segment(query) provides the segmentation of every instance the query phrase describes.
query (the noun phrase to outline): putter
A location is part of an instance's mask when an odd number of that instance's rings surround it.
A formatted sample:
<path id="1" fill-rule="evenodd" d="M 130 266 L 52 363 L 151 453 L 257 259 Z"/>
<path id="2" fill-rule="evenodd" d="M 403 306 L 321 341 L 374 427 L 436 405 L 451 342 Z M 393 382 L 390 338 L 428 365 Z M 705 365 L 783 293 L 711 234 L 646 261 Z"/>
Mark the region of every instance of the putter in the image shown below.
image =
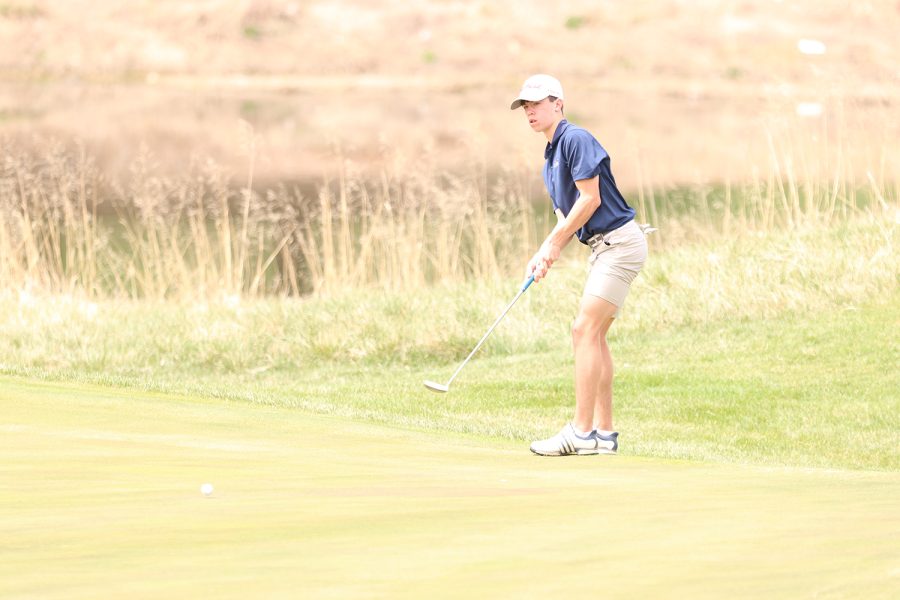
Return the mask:
<path id="1" fill-rule="evenodd" d="M 476 352 L 517 301 L 534 281 L 534 276 L 530 275 L 523 283 L 520 290 L 517 294 L 488 330 L 471 352 L 459 366 L 447 382 L 442 384 L 426 380 L 424 383 L 425 387 L 432 391 L 440 393 L 445 393 L 449 391 L 449 386 L 453 380 Z"/>

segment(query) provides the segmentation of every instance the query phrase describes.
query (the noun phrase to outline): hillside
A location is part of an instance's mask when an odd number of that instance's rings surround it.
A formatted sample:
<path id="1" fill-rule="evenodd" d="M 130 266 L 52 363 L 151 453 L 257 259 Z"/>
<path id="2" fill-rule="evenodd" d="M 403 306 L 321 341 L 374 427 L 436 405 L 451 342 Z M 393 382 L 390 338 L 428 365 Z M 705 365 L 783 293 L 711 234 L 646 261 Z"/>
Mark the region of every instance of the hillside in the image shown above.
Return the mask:
<path id="1" fill-rule="evenodd" d="M 337 171 L 336 156 L 352 159 L 363 170 L 418 161 L 424 152 L 442 166 L 469 168 L 471 161 L 530 167 L 540 160 L 541 143 L 506 106 L 523 78 L 536 70 L 554 73 L 565 83 L 569 118 L 594 129 L 616 158 L 624 186 L 748 178 L 771 167 L 772 156 L 790 157 L 827 177 L 837 168 L 863 173 L 895 160 L 900 121 L 895 118 L 900 94 L 899 4 L 895 2 L 745 2 L 729 1 L 629 3 L 603 2 L 361 1 L 160 1 L 123 4 L 109 0 L 8 0 L 0 3 L 0 36 L 9 50 L 0 56 L 0 134 L 23 139 L 36 134 L 83 140 L 111 171 L 124 168 L 144 143 L 165 169 L 179 169 L 189 154 L 213 157 L 242 174 L 248 168 L 248 124 L 255 135 L 256 171 L 264 179 L 306 179 Z M 802 38 L 824 42 L 825 54 L 807 56 L 797 49 Z M 798 105 L 820 105 L 820 117 L 797 116 Z M 839 166 L 834 148 L 854 160 Z"/>

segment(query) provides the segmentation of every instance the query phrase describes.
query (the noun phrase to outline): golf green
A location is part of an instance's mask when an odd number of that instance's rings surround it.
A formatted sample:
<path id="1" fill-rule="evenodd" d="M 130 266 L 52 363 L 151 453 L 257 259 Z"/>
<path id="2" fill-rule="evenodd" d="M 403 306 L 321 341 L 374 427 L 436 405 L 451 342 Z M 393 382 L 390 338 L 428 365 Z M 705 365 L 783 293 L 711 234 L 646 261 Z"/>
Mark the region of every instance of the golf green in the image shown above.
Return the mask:
<path id="1" fill-rule="evenodd" d="M 693 463 L 604 456 L 545 458 L 530 455 L 526 446 L 481 438 L 427 433 L 314 416 L 290 409 L 0 376 L 0 598 L 127 598 L 536 597 L 576 594 L 591 597 L 798 598 L 897 597 L 900 586 L 900 474 Z M 204 482 L 216 488 L 208 498 L 199 491 Z"/>

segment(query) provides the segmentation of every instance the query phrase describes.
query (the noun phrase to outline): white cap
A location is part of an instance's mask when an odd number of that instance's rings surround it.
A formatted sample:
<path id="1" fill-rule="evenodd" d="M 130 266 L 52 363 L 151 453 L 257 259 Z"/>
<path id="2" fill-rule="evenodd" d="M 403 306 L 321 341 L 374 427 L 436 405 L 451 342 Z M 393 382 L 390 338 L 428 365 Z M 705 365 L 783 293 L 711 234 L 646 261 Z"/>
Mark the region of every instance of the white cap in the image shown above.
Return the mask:
<path id="1" fill-rule="evenodd" d="M 543 74 L 537 74 L 530 77 L 525 81 L 519 94 L 516 100 L 511 103 L 510 109 L 514 110 L 522 106 L 524 101 L 538 101 L 551 96 L 561 99 L 563 99 L 563 92 L 561 84 L 557 79 L 549 75 Z"/>

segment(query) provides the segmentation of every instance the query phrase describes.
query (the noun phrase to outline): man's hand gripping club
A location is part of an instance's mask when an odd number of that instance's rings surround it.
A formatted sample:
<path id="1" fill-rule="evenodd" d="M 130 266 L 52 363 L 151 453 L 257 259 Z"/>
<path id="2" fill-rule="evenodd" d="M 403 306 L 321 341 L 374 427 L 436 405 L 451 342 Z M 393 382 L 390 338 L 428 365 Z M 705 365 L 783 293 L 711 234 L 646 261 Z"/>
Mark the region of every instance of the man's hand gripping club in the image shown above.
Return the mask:
<path id="1" fill-rule="evenodd" d="M 576 181 L 575 184 L 579 191 L 579 197 L 568 216 L 564 216 L 560 210 L 556 211 L 558 221 L 552 232 L 546 238 L 538 251 L 529 262 L 526 271 L 526 277 L 533 275 L 536 282 L 545 277 L 550 268 L 559 258 L 562 250 L 569 242 L 575 234 L 590 218 L 599 207 L 601 203 L 599 188 L 599 176 L 589 179 Z"/>

